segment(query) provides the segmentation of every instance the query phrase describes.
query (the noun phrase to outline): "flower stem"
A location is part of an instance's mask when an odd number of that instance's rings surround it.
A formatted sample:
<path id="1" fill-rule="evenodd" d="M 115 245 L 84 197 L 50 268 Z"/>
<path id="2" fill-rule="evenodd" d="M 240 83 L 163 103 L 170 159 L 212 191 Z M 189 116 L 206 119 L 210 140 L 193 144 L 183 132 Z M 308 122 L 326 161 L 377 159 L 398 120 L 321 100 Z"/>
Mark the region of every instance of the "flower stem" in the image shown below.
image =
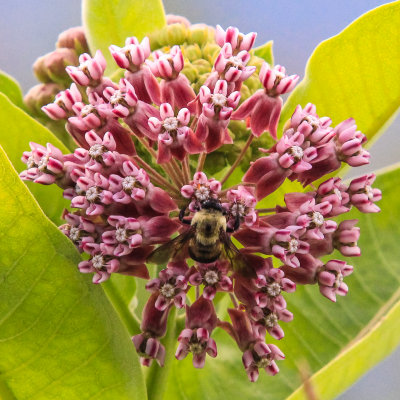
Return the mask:
<path id="1" fill-rule="evenodd" d="M 168 164 L 164 164 L 160 166 L 165 169 L 165 170 L 167 174 L 176 186 L 178 190 L 179 190 L 182 185 L 181 184 L 177 175 L 173 173 L 175 171 Z M 157 160 L 157 154 L 155 150 L 149 145 L 145 138 L 140 138 L 138 137 L 139 142 L 143 145 L 153 158 L 156 162 Z"/>
<path id="2" fill-rule="evenodd" d="M 254 135 L 252 134 L 251 133 L 243 148 L 237 158 L 221 181 L 220 181 L 222 185 L 224 184 L 236 168 L 243 158 L 247 150 L 252 142 L 254 138 Z"/>
<path id="3" fill-rule="evenodd" d="M 200 290 L 199 286 L 196 286 L 195 289 L 196 301 L 200 296 Z"/>
<path id="4" fill-rule="evenodd" d="M 185 184 L 187 184 L 190 182 L 191 178 L 191 174 L 190 170 L 189 159 L 188 155 L 186 155 L 183 161 L 183 173 L 184 171 Z"/>
<path id="5" fill-rule="evenodd" d="M 172 185 L 154 169 L 142 159 L 137 155 L 138 156 L 134 156 L 135 161 L 143 167 L 149 175 L 153 181 L 162 187 L 167 188 L 173 192 L 175 194 L 180 195 L 180 193 L 178 189 Z"/>
<path id="6" fill-rule="evenodd" d="M 176 172 L 179 178 L 180 184 L 181 184 L 179 188 L 185 184 L 185 180 L 184 173 L 181 166 L 179 165 L 177 161 L 174 158 L 170 160 L 172 170 Z"/>
<path id="7" fill-rule="evenodd" d="M 162 343 L 166 349 L 165 366 L 162 368 L 154 361 L 148 371 L 146 379 L 147 392 L 149 400 L 161 400 L 164 398 L 165 388 L 172 363 L 172 359 L 174 355 L 175 347 L 174 343 L 177 338 L 177 334 L 184 326 L 184 320 L 178 320 L 176 317 L 176 310 L 173 306 L 169 314 L 167 332 L 166 336 L 162 339 Z"/>
<path id="8" fill-rule="evenodd" d="M 230 297 L 235 308 L 239 308 L 239 305 L 235 296 L 233 295 L 235 294 L 229 293 Z"/>
<path id="9" fill-rule="evenodd" d="M 271 213 L 276 212 L 276 208 L 264 208 L 260 209 L 255 209 L 255 211 L 257 211 L 259 213 Z"/>
<path id="10" fill-rule="evenodd" d="M 205 161 L 207 154 L 206 152 L 203 152 L 199 155 L 197 167 L 196 170 L 196 172 L 202 171 L 203 170 Z"/>
<path id="11" fill-rule="evenodd" d="M 123 300 L 111 280 L 102 285 L 103 288 L 114 307 L 117 311 L 121 319 L 124 323 L 129 332 L 130 336 L 131 335 L 139 334 L 141 332 L 140 325 L 136 318 L 130 312 L 127 304 Z"/>

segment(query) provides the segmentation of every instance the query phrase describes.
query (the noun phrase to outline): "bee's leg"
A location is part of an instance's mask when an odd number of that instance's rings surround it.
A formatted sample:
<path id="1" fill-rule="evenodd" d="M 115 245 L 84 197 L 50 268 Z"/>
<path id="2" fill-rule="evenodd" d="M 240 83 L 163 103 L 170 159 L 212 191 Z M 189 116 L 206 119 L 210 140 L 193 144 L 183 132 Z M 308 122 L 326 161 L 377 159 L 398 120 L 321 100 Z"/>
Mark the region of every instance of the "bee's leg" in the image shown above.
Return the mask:
<path id="1" fill-rule="evenodd" d="M 179 218 L 182 223 L 189 225 L 191 224 L 191 220 L 183 217 L 185 217 L 185 215 L 186 207 L 185 207 L 181 209 L 179 214 Z"/>
<path id="2" fill-rule="evenodd" d="M 234 226 L 235 227 L 231 228 L 228 227 L 226 231 L 229 233 L 230 233 L 234 232 L 238 230 L 240 226 L 240 216 L 238 215 L 236 215 Z"/>

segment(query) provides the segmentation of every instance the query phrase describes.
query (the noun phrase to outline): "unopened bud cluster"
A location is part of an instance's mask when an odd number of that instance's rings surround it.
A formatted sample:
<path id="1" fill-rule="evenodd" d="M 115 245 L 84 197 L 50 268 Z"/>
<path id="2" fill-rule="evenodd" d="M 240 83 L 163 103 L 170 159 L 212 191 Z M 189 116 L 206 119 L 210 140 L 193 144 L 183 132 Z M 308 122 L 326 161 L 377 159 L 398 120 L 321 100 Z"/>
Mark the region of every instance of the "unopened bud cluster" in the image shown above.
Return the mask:
<path id="1" fill-rule="evenodd" d="M 124 47 L 110 46 L 110 53 L 123 72 L 118 83 L 104 76 L 106 62 L 101 52 L 79 54 L 79 63 L 71 61 L 65 71 L 73 81 L 70 87 L 56 94 L 54 101 L 42 109 L 51 120 L 61 121 L 78 146 L 72 154 L 63 155 L 55 146 L 31 143 L 31 151 L 25 152 L 22 159 L 27 166 L 20 178 L 43 184 L 56 184 L 62 188 L 72 210 L 64 212 L 65 223 L 60 228 L 86 257 L 79 265 L 80 272 L 93 274 L 93 283 L 101 283 L 117 273 L 149 279 L 148 263 L 160 249 L 171 253 L 167 265 L 158 265 L 160 272 L 145 284 L 150 296 L 144 308 L 140 332 L 132 339 L 144 365 L 150 365 L 153 359 L 164 365 L 165 349 L 160 340 L 165 334 L 171 309 L 175 307 L 186 313 L 185 328 L 178 337 L 176 358 L 180 360 L 192 353 L 194 367 L 204 367 L 206 356 L 217 357 L 217 344 L 212 337 L 214 329 L 222 328 L 232 336 L 243 354 L 242 361 L 250 381 L 257 380 L 260 367 L 273 376 L 279 371 L 277 362 L 285 357 L 276 345 L 266 343 L 266 336 L 280 340 L 285 336 L 281 324 L 292 321 L 294 315 L 287 309 L 286 294 L 295 292 L 297 284 L 317 284 L 322 295 L 333 301 L 349 291 L 344 279 L 354 268 L 338 258 L 323 262 L 320 258 L 338 250 L 344 257 L 360 256 L 358 241 L 360 233 L 355 220 L 346 220 L 338 224 L 333 218 L 355 207 L 366 213 L 380 211 L 375 204 L 381 197 L 380 190 L 372 188 L 375 176 L 371 174 L 354 179 L 348 184 L 337 178 L 322 179 L 345 164 L 355 167 L 369 163 L 369 154 L 363 147 L 366 139 L 351 118 L 333 127 L 329 117 L 319 117 L 313 104 L 297 107 L 282 133 L 277 131 L 283 102 L 281 95 L 292 91 L 300 77 L 287 74 L 284 66 L 253 65 L 252 47 L 257 34 L 242 34 L 235 28 L 213 30 L 204 26 L 190 26 L 185 20 L 172 23 L 150 39 L 127 38 Z M 280 188 L 287 179 L 307 186 L 315 182 L 310 191 L 285 194 L 285 205 L 269 209 L 257 208 L 259 202 Z M 208 249 L 218 245 L 222 250 L 208 262 L 199 262 L 192 249 L 201 233 Z M 228 322 L 218 318 L 213 302 L 217 292 L 229 293 L 232 300 Z M 220 180 L 211 177 L 216 170 L 214 154 L 225 154 L 225 149 L 233 154 L 232 166 Z M 215 236 L 200 231 L 200 215 L 218 214 L 220 230 Z M 78 34 L 75 39 L 62 38 L 66 48 L 85 51 L 83 38 Z M 245 171 L 241 182 L 233 186 L 223 187 L 236 168 Z M 256 153 L 250 146 L 254 143 L 272 143 Z M 231 235 L 242 245 L 240 251 L 232 244 Z M 274 268 L 273 257 L 281 265 Z"/>

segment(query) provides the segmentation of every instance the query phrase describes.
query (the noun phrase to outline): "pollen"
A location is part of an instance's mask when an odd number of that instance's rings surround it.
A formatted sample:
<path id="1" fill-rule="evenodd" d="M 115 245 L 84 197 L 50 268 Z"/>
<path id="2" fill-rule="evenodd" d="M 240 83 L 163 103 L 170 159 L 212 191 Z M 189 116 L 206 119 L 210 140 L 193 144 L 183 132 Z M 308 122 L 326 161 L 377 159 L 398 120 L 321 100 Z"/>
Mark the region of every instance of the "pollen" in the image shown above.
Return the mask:
<path id="1" fill-rule="evenodd" d="M 104 261 L 104 257 L 100 254 L 95 254 L 97 255 L 94 255 L 91 261 L 92 261 L 92 264 L 95 269 L 99 269 L 103 268 L 105 263 Z"/>
<path id="2" fill-rule="evenodd" d="M 110 98 L 110 103 L 113 105 L 119 104 L 124 101 L 124 97 L 123 93 L 119 90 L 118 90 L 114 92 L 114 93 Z"/>
<path id="3" fill-rule="evenodd" d="M 38 169 L 43 172 L 44 171 L 46 170 L 49 159 L 49 157 L 48 155 L 41 158 L 38 164 Z"/>
<path id="4" fill-rule="evenodd" d="M 89 152 L 88 152 L 91 158 L 96 159 L 102 156 L 108 149 L 106 149 L 102 144 L 98 144 L 98 143 L 90 147 Z"/>
<path id="5" fill-rule="evenodd" d="M 202 202 L 203 201 L 207 200 L 209 198 L 210 190 L 205 186 L 201 186 L 196 190 L 195 195 L 198 200 Z"/>
<path id="6" fill-rule="evenodd" d="M 71 227 L 69 232 L 69 236 L 72 241 L 74 242 L 78 242 L 80 238 L 80 229 L 76 227 Z"/>
<path id="7" fill-rule="evenodd" d="M 124 228 L 117 228 L 115 232 L 115 238 L 119 243 L 123 243 L 127 241 L 128 237 L 127 232 Z"/>
<path id="8" fill-rule="evenodd" d="M 160 289 L 160 293 L 167 298 L 171 298 L 173 297 L 175 293 L 175 289 L 174 286 L 168 283 L 165 283 Z"/>
<path id="9" fill-rule="evenodd" d="M 169 117 L 164 120 L 163 125 L 164 129 L 169 132 L 177 130 L 178 126 L 179 123 L 177 118 L 175 117 Z"/>
<path id="10" fill-rule="evenodd" d="M 86 199 L 90 202 L 94 202 L 98 200 L 99 200 L 99 194 L 100 196 L 99 190 L 96 186 L 92 186 L 94 187 L 90 187 L 86 192 L 86 196 L 85 194 Z"/>
<path id="11" fill-rule="evenodd" d="M 296 161 L 300 161 L 302 158 L 304 154 L 303 149 L 299 146 L 292 146 L 291 148 L 290 146 L 289 152 L 294 158 Z"/>
<path id="12" fill-rule="evenodd" d="M 370 185 L 366 185 L 365 188 L 365 192 L 369 200 L 373 200 L 373 198 L 374 196 L 372 187 Z"/>
<path id="13" fill-rule="evenodd" d="M 319 212 L 313 212 L 311 218 L 312 221 L 316 227 L 319 227 L 323 225 L 324 223 L 324 219 L 323 215 Z"/>
<path id="14" fill-rule="evenodd" d="M 264 318 L 265 326 L 268 328 L 272 328 L 277 325 L 278 322 L 278 318 L 276 314 L 275 313 L 271 313 Z"/>
<path id="15" fill-rule="evenodd" d="M 122 188 L 126 191 L 130 191 L 135 187 L 136 179 L 132 176 L 128 176 L 124 178 L 122 182 Z"/>
<path id="16" fill-rule="evenodd" d="M 227 101 L 227 100 L 226 96 L 220 93 L 215 93 L 211 95 L 212 101 L 214 105 L 219 107 L 223 107 L 226 105 Z"/>
<path id="17" fill-rule="evenodd" d="M 256 364 L 258 368 L 263 369 L 271 365 L 271 361 L 269 356 L 267 354 L 267 356 L 260 359 Z"/>
<path id="18" fill-rule="evenodd" d="M 298 240 L 297 240 L 294 238 L 293 238 L 289 241 L 288 246 L 288 252 L 289 252 L 293 254 L 297 252 L 299 244 Z"/>
<path id="19" fill-rule="evenodd" d="M 205 272 L 204 278 L 205 282 L 209 285 L 215 285 L 219 280 L 219 276 L 217 272 L 212 270 Z"/>
<path id="20" fill-rule="evenodd" d="M 281 292 L 281 287 L 279 283 L 275 282 L 272 283 L 268 285 L 267 286 L 266 293 L 267 291 L 268 296 L 273 297 L 274 297 L 278 296 Z"/>

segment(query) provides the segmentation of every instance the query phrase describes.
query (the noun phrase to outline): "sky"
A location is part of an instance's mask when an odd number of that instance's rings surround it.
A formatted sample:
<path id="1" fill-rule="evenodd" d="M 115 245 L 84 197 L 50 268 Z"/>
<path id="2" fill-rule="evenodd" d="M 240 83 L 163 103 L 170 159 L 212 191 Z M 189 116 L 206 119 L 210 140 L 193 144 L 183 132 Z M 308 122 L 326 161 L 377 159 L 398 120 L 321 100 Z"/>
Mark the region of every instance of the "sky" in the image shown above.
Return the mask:
<path id="1" fill-rule="evenodd" d="M 242 32 L 257 31 L 258 35 L 256 44 L 260 45 L 269 40 L 274 40 L 274 50 L 275 62 L 284 65 L 290 74 L 296 73 L 303 77 L 307 60 L 318 43 L 338 33 L 361 14 L 387 2 L 374 0 L 249 0 L 164 0 L 166 12 L 185 16 L 193 23 L 204 22 L 210 25 L 220 24 L 225 28 L 230 25 L 237 26 Z M 70 27 L 80 25 L 80 0 L 19 0 L 7 1 L 1 0 L 0 5 L 0 68 L 15 77 L 21 83 L 24 93 L 36 83 L 30 68 L 37 57 L 53 50 L 58 35 L 61 31 Z M 373 400 L 378 399 L 397 400 L 400 389 L 397 368 L 400 361 L 400 349 L 362 379 L 338 399 L 342 400 Z M 400 117 L 371 150 L 373 162 L 363 170 L 357 168 L 357 174 L 385 166 L 399 160 L 400 138 Z"/>

